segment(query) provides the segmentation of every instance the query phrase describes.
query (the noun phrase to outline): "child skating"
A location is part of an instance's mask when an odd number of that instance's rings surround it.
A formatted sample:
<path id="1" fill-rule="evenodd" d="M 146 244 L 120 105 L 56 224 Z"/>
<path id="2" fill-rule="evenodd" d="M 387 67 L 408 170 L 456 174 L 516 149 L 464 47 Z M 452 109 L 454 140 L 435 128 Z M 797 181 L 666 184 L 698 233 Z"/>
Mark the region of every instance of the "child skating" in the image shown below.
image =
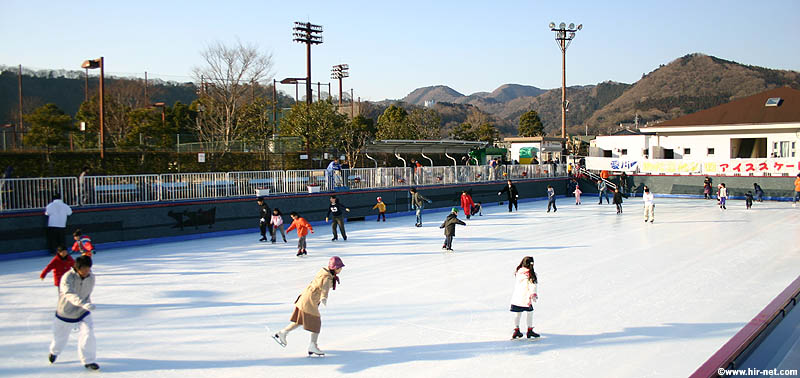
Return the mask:
<path id="1" fill-rule="evenodd" d="M 754 198 L 752 193 L 749 191 L 745 194 L 746 208 L 747 209 L 751 209 L 753 202 Z"/>
<path id="2" fill-rule="evenodd" d="M 385 214 L 386 210 L 386 204 L 382 201 L 382 197 L 377 197 L 377 203 L 374 205 L 372 209 L 378 209 L 379 212 L 376 221 L 380 222 L 382 217 L 384 223 L 386 220 Z"/>
<path id="3" fill-rule="evenodd" d="M 311 332 L 311 339 L 308 350 L 308 355 L 324 356 L 324 352 L 319 349 L 317 343 L 321 327 L 321 315 L 318 308 L 320 304 L 326 305 L 328 295 L 330 289 L 335 290 L 337 285 L 340 281 L 338 275 L 342 270 L 345 265 L 337 255 L 330 258 L 327 268 L 321 268 L 314 279 L 295 301 L 295 307 L 290 319 L 290 323 L 283 329 L 272 335 L 273 339 L 284 348 L 287 344 L 286 337 L 288 333 L 302 325 L 305 330 Z"/>
<path id="4" fill-rule="evenodd" d="M 57 254 L 42 271 L 40 275 L 40 279 L 43 280 L 50 271 L 53 271 L 54 284 L 58 289 L 59 287 L 62 276 L 74 266 L 75 262 L 73 258 L 69 255 L 64 247 L 58 245 Z"/>
<path id="5" fill-rule="evenodd" d="M 722 184 L 719 184 L 719 190 L 718 194 L 719 202 L 720 209 L 726 210 L 726 204 L 728 195 L 726 186 L 724 183 L 720 183 Z"/>
<path id="6" fill-rule="evenodd" d="M 75 241 L 71 249 L 75 253 L 79 253 L 83 256 L 87 256 L 92 257 L 95 251 L 91 241 L 91 238 L 87 235 L 83 235 L 81 229 L 76 229 L 73 234 L 73 238 Z"/>
<path id="7" fill-rule="evenodd" d="M 278 208 L 272 209 L 272 214 L 270 220 L 270 225 L 271 243 L 275 244 L 276 240 L 276 233 L 279 231 L 281 235 L 284 242 L 286 243 L 287 241 L 283 227 L 283 221 L 282 214 Z"/>
<path id="8" fill-rule="evenodd" d="M 288 232 L 296 228 L 298 237 L 298 251 L 296 256 L 300 256 L 307 255 L 306 244 L 306 237 L 310 231 L 310 233 L 314 233 L 313 228 L 305 219 L 301 217 L 295 212 L 291 212 L 290 215 L 293 220 L 292 224 L 285 230 Z"/>
<path id="9" fill-rule="evenodd" d="M 623 204 L 622 194 L 620 191 L 619 187 L 614 188 L 613 202 L 616 206 L 617 213 L 615 214 L 621 214 L 623 213 L 622 202 Z"/>
<path id="10" fill-rule="evenodd" d="M 580 205 L 581 203 L 581 196 L 582 192 L 580 189 L 579 185 L 576 184 L 574 192 L 576 203 L 576 205 Z"/>
<path id="11" fill-rule="evenodd" d="M 514 313 L 513 319 L 515 328 L 511 339 L 523 338 L 523 334 L 520 331 L 520 321 L 522 313 L 526 311 L 527 332 L 525 336 L 528 338 L 537 338 L 541 336 L 533 331 L 533 309 L 532 304 L 538 300 L 537 287 L 538 280 L 534 268 L 534 259 L 530 256 L 525 256 L 515 270 L 515 285 L 511 300 L 510 312 Z"/>
<path id="12" fill-rule="evenodd" d="M 452 251 L 452 241 L 455 235 L 455 227 L 457 224 L 465 226 L 467 225 L 464 222 L 457 218 L 458 210 L 457 208 L 452 208 L 451 213 L 447 217 L 440 227 L 440 228 L 444 229 L 445 239 L 442 249 L 449 251 Z"/>
<path id="13" fill-rule="evenodd" d="M 467 219 L 470 219 L 473 210 L 474 204 L 473 200 L 470 194 L 467 193 L 467 191 L 462 191 L 460 198 L 460 203 L 463 210 Z"/>
<path id="14" fill-rule="evenodd" d="M 552 185 L 548 185 L 547 189 L 548 203 L 547 212 L 549 213 L 551 209 L 551 205 L 553 210 L 555 212 L 557 211 L 556 204 L 556 200 L 554 188 L 553 189 Z"/>

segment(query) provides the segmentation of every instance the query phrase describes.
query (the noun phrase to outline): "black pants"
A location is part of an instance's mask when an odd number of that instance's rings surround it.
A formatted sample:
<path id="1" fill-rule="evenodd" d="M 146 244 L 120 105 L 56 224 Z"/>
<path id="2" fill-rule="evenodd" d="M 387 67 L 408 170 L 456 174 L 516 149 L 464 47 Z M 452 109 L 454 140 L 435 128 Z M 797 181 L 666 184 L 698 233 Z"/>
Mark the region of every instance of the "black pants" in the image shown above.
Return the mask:
<path id="1" fill-rule="evenodd" d="M 512 210 L 512 204 L 514 209 L 514 210 L 518 210 L 517 205 L 517 199 L 509 199 L 508 204 L 508 209 L 510 213 Z"/>
<path id="2" fill-rule="evenodd" d="M 342 236 L 346 241 L 347 237 L 346 232 L 345 233 L 344 219 L 342 216 L 336 217 L 334 216 L 332 220 L 332 230 L 334 239 L 338 239 L 337 228 L 337 224 L 338 226 L 340 231 L 341 231 Z"/>
<path id="3" fill-rule="evenodd" d="M 378 216 L 377 217 L 377 221 L 380 221 L 381 219 L 382 218 L 385 223 L 386 219 L 385 212 L 379 212 Z"/>
<path id="4" fill-rule="evenodd" d="M 446 235 L 445 238 L 444 245 L 446 249 L 452 249 L 452 243 L 454 236 L 455 235 Z"/>
<path id="5" fill-rule="evenodd" d="M 552 205 L 553 210 L 556 211 L 557 211 L 555 198 L 551 199 L 550 199 L 548 203 L 548 209 L 547 211 L 549 212 Z"/>
<path id="6" fill-rule="evenodd" d="M 267 230 L 268 224 L 265 222 L 259 224 L 260 232 L 262 238 L 266 239 Z"/>
<path id="7" fill-rule="evenodd" d="M 65 238 L 65 228 L 57 227 L 48 227 L 47 232 L 47 241 L 48 249 L 53 256 L 57 253 L 57 246 L 66 247 L 64 242 Z"/>
<path id="8" fill-rule="evenodd" d="M 622 213 L 622 204 L 618 203 L 616 205 L 615 203 L 617 210 L 617 214 Z"/>

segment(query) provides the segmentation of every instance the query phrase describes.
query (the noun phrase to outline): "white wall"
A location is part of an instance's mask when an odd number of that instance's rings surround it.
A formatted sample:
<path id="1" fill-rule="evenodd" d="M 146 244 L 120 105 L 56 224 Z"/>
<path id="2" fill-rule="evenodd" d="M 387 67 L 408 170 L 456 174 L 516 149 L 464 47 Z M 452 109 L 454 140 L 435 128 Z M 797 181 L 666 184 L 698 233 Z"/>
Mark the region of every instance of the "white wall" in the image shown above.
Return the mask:
<path id="1" fill-rule="evenodd" d="M 741 134 L 707 135 L 684 135 L 651 137 L 650 144 L 653 146 L 659 145 L 664 148 L 674 150 L 676 159 L 731 159 L 731 139 L 742 138 L 767 138 L 767 157 L 771 157 L 773 150 L 773 143 L 783 141 L 792 141 L 796 142 L 795 157 L 798 157 L 799 148 L 797 135 L 794 133 L 745 133 Z M 714 148 L 714 155 L 708 155 L 708 148 Z M 685 148 L 689 148 L 690 152 L 688 155 L 683 153 Z"/>
<path id="2" fill-rule="evenodd" d="M 592 141 L 592 146 L 606 150 L 612 150 L 612 157 L 636 160 L 644 158 L 643 150 L 648 149 L 652 141 L 649 140 L 650 136 L 646 135 L 617 135 L 613 136 L 597 136 L 595 140 Z M 627 154 L 623 155 L 622 152 L 623 148 L 627 150 Z"/>

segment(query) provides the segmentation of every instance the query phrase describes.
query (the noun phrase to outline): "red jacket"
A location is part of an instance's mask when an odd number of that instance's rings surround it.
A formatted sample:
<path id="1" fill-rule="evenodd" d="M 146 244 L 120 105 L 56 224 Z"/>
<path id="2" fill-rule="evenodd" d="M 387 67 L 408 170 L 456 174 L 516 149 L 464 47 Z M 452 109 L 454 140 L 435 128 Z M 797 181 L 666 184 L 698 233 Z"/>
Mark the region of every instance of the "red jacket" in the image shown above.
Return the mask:
<path id="1" fill-rule="evenodd" d="M 74 266 L 75 262 L 73 258 L 68 255 L 63 259 L 57 255 L 50 262 L 44 269 L 40 274 L 40 278 L 44 279 L 49 271 L 53 269 L 54 283 L 55 286 L 59 286 L 62 275 L 68 271 Z"/>
<path id="2" fill-rule="evenodd" d="M 464 209 L 464 213 L 467 214 L 471 214 L 471 210 L 474 205 L 474 203 L 470 195 L 468 194 L 462 194 L 460 199 L 461 203 L 461 207 Z"/>
<path id="3" fill-rule="evenodd" d="M 298 217 L 298 218 L 294 220 L 290 226 L 286 230 L 287 232 L 296 229 L 298 237 L 302 237 L 308 235 L 310 230 L 313 234 L 313 229 L 311 225 L 302 217 Z"/>
<path id="4" fill-rule="evenodd" d="M 94 248 L 91 242 L 91 238 L 86 235 L 82 235 L 73 245 L 70 249 L 74 252 L 79 252 L 83 255 L 87 256 L 92 257 L 94 250 Z"/>

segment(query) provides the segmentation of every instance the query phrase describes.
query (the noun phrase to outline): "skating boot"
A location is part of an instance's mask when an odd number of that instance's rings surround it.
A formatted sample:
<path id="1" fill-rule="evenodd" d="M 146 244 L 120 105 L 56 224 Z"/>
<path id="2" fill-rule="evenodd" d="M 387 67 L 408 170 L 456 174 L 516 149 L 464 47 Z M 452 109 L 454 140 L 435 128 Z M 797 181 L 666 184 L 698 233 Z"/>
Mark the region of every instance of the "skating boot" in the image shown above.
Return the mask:
<path id="1" fill-rule="evenodd" d="M 318 348 L 317 342 L 319 334 L 320 333 L 312 333 L 311 336 L 311 340 L 309 345 L 308 354 L 310 356 L 323 356 L 326 354 Z"/>
<path id="2" fill-rule="evenodd" d="M 523 336 L 524 335 L 520 332 L 519 328 L 515 328 L 514 331 L 513 336 L 512 334 L 512 339 L 522 338 Z"/>
<path id="3" fill-rule="evenodd" d="M 307 254 L 307 250 L 303 249 L 302 254 L 302 255 L 306 256 Z"/>
<path id="4" fill-rule="evenodd" d="M 49 354 L 48 359 L 51 364 L 52 364 L 56 361 L 57 357 L 57 355 L 51 354 Z"/>
<path id="5" fill-rule="evenodd" d="M 534 332 L 533 329 L 534 328 L 528 328 L 527 332 L 526 334 L 527 338 L 536 338 L 540 337 L 540 335 Z M 521 335 L 520 336 L 521 338 Z"/>
<path id="6" fill-rule="evenodd" d="M 283 347 L 286 347 L 287 343 L 286 338 L 286 333 L 282 330 L 274 334 L 272 337 L 277 343 Z"/>
<path id="7" fill-rule="evenodd" d="M 303 250 L 298 250 L 298 251 L 296 255 L 298 257 L 299 257 L 303 255 Z"/>
<path id="8" fill-rule="evenodd" d="M 90 363 L 84 365 L 86 369 L 92 371 L 96 371 L 100 369 L 99 365 L 95 363 Z"/>

